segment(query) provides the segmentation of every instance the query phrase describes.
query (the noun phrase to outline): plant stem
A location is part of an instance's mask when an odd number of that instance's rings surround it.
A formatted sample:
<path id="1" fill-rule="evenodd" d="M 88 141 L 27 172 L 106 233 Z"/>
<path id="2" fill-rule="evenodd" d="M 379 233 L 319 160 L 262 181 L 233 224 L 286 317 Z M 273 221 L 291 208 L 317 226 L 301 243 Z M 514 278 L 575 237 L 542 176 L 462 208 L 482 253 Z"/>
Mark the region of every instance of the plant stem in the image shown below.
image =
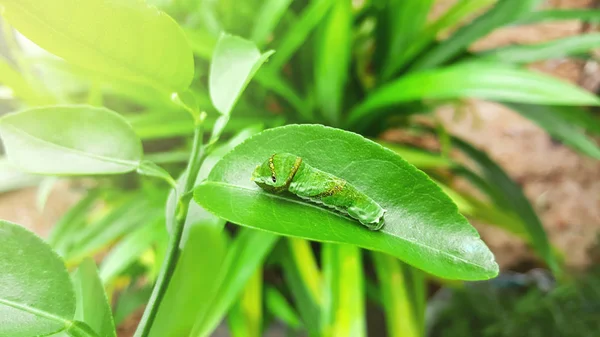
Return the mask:
<path id="1" fill-rule="evenodd" d="M 148 337 L 151 327 L 175 270 L 180 253 L 180 244 L 189 207 L 191 196 L 190 192 L 194 185 L 199 169 L 206 156 L 206 147 L 202 144 L 203 140 L 203 125 L 202 121 L 197 121 L 195 126 L 192 150 L 186 171 L 187 175 L 184 188 L 179 197 L 179 201 L 175 216 L 176 219 L 167 250 L 165 258 L 151 296 L 142 318 L 136 330 L 135 337 Z"/>

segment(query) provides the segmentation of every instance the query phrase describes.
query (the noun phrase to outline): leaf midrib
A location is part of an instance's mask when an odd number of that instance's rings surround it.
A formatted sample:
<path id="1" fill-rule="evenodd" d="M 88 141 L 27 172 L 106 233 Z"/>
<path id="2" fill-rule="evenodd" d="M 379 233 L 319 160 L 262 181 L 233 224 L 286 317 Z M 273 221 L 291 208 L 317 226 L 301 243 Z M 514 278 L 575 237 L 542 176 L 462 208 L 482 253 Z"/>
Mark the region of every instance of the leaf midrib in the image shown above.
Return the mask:
<path id="1" fill-rule="evenodd" d="M 456 259 L 461 261 L 468 265 L 474 266 L 486 271 L 490 271 L 490 268 L 487 268 L 482 265 L 475 263 L 458 256 L 453 255 L 449 253 L 421 243 L 409 239 L 394 235 L 391 233 L 381 230 L 383 232 L 400 240 L 404 241 L 431 251 L 451 258 L 452 259 Z M 303 205 L 304 206 L 312 207 L 331 214 L 335 215 L 339 217 L 344 218 L 341 214 L 322 208 L 310 203 L 307 203 L 297 200 L 285 198 L 274 194 L 264 194 L 271 198 L 283 200 Z M 250 191 L 255 191 L 249 188 L 238 185 L 235 185 L 227 183 L 214 181 L 206 181 L 202 184 L 208 185 L 206 184 L 220 185 L 225 187 L 229 187 L 233 189 L 243 190 Z"/>
<path id="2" fill-rule="evenodd" d="M 59 322 L 65 325 L 65 328 L 72 324 L 72 321 L 45 311 L 26 305 L 15 302 L 4 298 L 0 298 L 0 303 L 5 305 L 22 311 L 27 312 L 36 316 L 45 318 L 52 321 Z"/>

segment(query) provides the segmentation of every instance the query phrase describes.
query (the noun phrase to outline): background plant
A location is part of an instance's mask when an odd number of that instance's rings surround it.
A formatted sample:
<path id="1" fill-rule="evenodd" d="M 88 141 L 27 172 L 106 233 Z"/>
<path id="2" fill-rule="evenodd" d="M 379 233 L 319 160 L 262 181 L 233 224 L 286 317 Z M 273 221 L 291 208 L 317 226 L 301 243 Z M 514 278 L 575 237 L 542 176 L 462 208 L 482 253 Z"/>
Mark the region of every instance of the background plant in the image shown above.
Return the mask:
<path id="1" fill-rule="evenodd" d="M 479 53 L 468 52 L 469 45 L 498 27 L 532 21 L 570 18 L 593 19 L 596 12 L 536 11 L 539 0 L 459 1 L 437 20 L 426 21 L 433 1 L 366 1 L 356 5 L 348 1 L 154 1 L 142 2 L 2 0 L 5 38 L 11 48 L 2 63 L 1 81 L 15 96 L 4 103 L 17 112 L 1 119 L 0 130 L 8 159 L 20 169 L 10 172 L 24 184 L 40 184 L 41 204 L 54 180 L 29 173 L 57 176 L 85 186 L 86 194 L 55 226 L 45 243 L 14 224 L 2 223 L 4 277 L 0 278 L 0 307 L 10 319 L 0 329 L 6 336 L 30 336 L 57 332 L 74 336 L 115 336 L 113 318 L 117 325 L 143 304 L 147 305 L 136 336 L 206 336 L 226 317 L 233 336 L 260 336 L 274 318 L 284 322 L 290 331 L 327 336 L 367 335 L 365 300 L 370 297 L 386 315 L 386 330 L 390 336 L 416 336 L 424 334 L 425 282 L 441 278 L 471 280 L 492 278 L 498 272 L 493 258 L 472 227 L 455 211 L 503 228 L 528 241 L 556 276 L 567 278 L 535 212 L 516 183 L 488 155 L 442 129 L 431 112 L 442 104 L 459 104 L 465 98 L 488 99 L 508 106 L 545 128 L 549 134 L 587 156 L 600 159 L 600 150 L 588 135 L 599 135 L 600 125 L 582 106 L 599 104 L 596 97 L 569 84 L 522 67 L 527 62 L 565 56 L 589 57 L 586 53 L 600 42 L 595 33 L 538 45 L 511 47 Z M 373 233 L 328 211 L 261 193 L 249 180 L 251 170 L 276 150 L 300 154 L 314 166 L 343 177 L 379 200 L 390 211 L 383 232 Z M 435 134 L 441 145 L 437 152 L 377 140 L 377 135 L 394 127 L 416 135 Z M 454 188 L 453 181 L 464 177 L 484 195 L 483 199 Z M 16 43 L 13 27 L 33 42 L 59 58 Z M 450 149 L 466 154 L 475 164 L 467 168 L 449 156 Z M 89 257 L 99 252 L 107 252 L 97 271 Z M 466 26 L 463 21 L 482 10 L 483 14 Z M 436 40 L 442 32 L 453 32 L 447 39 Z M 24 326 L 14 323 L 26 319 L 33 323 Z M 51 291 L 39 285 L 56 284 Z M 22 248 L 21 259 L 11 258 Z"/>

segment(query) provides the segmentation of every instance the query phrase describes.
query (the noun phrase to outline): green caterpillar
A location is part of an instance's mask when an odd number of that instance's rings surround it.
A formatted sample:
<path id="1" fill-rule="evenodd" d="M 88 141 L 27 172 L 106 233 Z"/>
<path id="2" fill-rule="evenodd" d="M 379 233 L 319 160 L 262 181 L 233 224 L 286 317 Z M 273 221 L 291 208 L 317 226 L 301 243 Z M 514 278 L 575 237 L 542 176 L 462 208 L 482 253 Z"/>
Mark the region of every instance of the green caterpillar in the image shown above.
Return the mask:
<path id="1" fill-rule="evenodd" d="M 301 198 L 309 201 L 327 206 L 344 213 L 357 220 L 371 230 L 379 230 L 384 224 L 384 216 L 385 210 L 373 200 L 342 179 L 304 163 L 301 157 L 287 153 L 279 153 L 273 155 L 261 165 L 257 166 L 252 175 L 252 180 L 263 189 L 269 192 L 278 193 L 288 191 Z"/>

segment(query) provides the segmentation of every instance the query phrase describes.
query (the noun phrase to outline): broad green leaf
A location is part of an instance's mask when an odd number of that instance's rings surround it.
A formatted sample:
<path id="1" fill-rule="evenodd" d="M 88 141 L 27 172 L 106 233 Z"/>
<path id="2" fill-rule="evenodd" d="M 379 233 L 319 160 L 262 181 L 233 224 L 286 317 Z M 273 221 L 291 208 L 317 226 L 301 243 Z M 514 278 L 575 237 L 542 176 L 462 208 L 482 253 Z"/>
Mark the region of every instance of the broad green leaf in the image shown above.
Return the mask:
<path id="1" fill-rule="evenodd" d="M 229 311 L 228 318 L 228 325 L 232 337 L 258 337 L 262 335 L 262 304 L 263 285 L 262 270 L 260 267 L 250 279 L 237 303 L 235 303 Z"/>
<path id="2" fill-rule="evenodd" d="M 436 99 L 440 100 L 467 97 L 522 103 L 530 103 L 550 105 L 599 105 L 600 101 L 597 97 L 573 85 L 550 76 L 523 69 L 518 69 L 491 63 L 468 63 L 450 67 L 407 75 L 376 90 L 350 112 L 348 123 L 352 125 L 356 125 L 365 119 L 374 119 L 385 112 L 383 109 L 402 103 L 425 99 Z"/>
<path id="3" fill-rule="evenodd" d="M 527 15 L 520 20 L 519 23 L 524 24 L 534 23 L 546 21 L 573 20 L 579 20 L 589 22 L 589 21 L 596 22 L 600 21 L 600 10 L 591 8 L 587 8 L 585 9 L 564 9 L 535 11 Z"/>
<path id="4" fill-rule="evenodd" d="M 352 33 L 353 17 L 351 1 L 336 1 L 325 18 L 318 32 L 315 50 L 314 73 L 316 99 L 322 114 L 327 122 L 332 125 L 339 125 L 343 106 L 345 89 L 350 67 L 352 47 Z"/>
<path id="5" fill-rule="evenodd" d="M 217 287 L 212 289 L 211 296 L 208 306 L 203 306 L 203 310 L 199 312 L 191 334 L 191 335 L 200 337 L 209 336 L 216 327 L 241 292 L 246 283 L 259 267 L 278 239 L 278 236 L 265 232 L 244 228 L 233 241 L 228 250 L 224 260 L 221 264 L 221 268 L 218 274 L 214 275 L 214 280 Z"/>
<path id="6" fill-rule="evenodd" d="M 310 335 L 318 335 L 320 331 L 320 314 L 322 302 L 322 277 L 319 269 L 309 241 L 302 239 L 292 237 L 287 239 L 285 244 L 282 249 L 284 249 L 281 262 L 284 278 L 296 305 L 301 318 Z"/>
<path id="7" fill-rule="evenodd" d="M 600 47 L 600 33 L 590 33 L 592 34 L 577 35 L 539 44 L 512 46 L 496 49 L 484 52 L 477 56 L 491 62 L 497 61 L 515 63 L 531 63 L 542 60 L 563 58 L 563 57 L 585 53 Z"/>
<path id="8" fill-rule="evenodd" d="M 189 336 L 197 316 L 201 312 L 210 311 L 210 301 L 218 285 L 218 275 L 224 262 L 227 251 L 227 238 L 220 228 L 201 222 L 189 229 L 188 237 L 176 267 L 174 274 L 150 331 L 150 337 L 168 337 Z"/>
<path id="9" fill-rule="evenodd" d="M 470 15 L 480 10 L 480 9 L 493 3 L 498 0 L 471 0 L 469 1 L 459 1 L 455 4 L 439 18 L 427 26 L 412 42 L 403 53 L 400 57 L 390 60 L 392 63 L 392 71 L 400 69 L 409 61 L 420 53 L 433 42 L 440 33 L 446 30 L 454 28 Z"/>
<path id="10" fill-rule="evenodd" d="M 279 43 L 276 46 L 276 53 L 271 60 L 269 68 L 276 70 L 280 70 L 283 66 L 306 41 L 309 35 L 315 28 L 325 17 L 327 12 L 334 2 L 333 0 L 314 0 L 309 3 L 300 14 L 298 19 L 284 36 L 278 39 Z"/>
<path id="11" fill-rule="evenodd" d="M 285 12 L 291 4 L 292 0 L 269 0 L 263 2 L 254 22 L 254 25 L 251 34 L 251 40 L 259 46 L 265 45 L 271 35 Z"/>
<path id="12" fill-rule="evenodd" d="M 75 319 L 84 322 L 91 328 L 101 337 L 116 337 L 115 328 L 111 310 L 106 295 L 103 285 L 98 275 L 98 271 L 94 262 L 89 258 L 84 260 L 72 277 L 77 301 L 77 307 L 75 315 Z"/>
<path id="13" fill-rule="evenodd" d="M 301 324 L 300 319 L 294 308 L 290 304 L 284 296 L 275 288 L 271 286 L 267 286 L 265 292 L 265 305 L 268 312 L 283 322 L 292 329 L 296 329 L 300 328 Z"/>
<path id="14" fill-rule="evenodd" d="M 383 37 L 377 44 L 377 50 L 382 53 L 382 72 L 383 78 L 389 78 L 398 70 L 400 65 L 397 61 L 402 59 L 404 54 L 410 46 L 421 33 L 426 22 L 433 0 L 394 0 L 387 1 L 380 11 L 379 19 L 377 24 L 378 34 Z"/>
<path id="15" fill-rule="evenodd" d="M 354 244 L 364 248 L 386 252 L 430 273 L 446 278 L 472 280 L 491 278 L 497 274 L 498 268 L 491 253 L 480 239 L 478 233 L 458 212 L 456 207 L 426 175 L 389 150 L 356 134 L 336 129 L 315 125 L 291 125 L 265 131 L 244 142 L 224 157 L 212 170 L 207 180 L 195 189 L 195 200 L 206 209 L 236 224 L 289 236 L 327 242 Z M 301 156 L 304 161 L 314 167 L 344 179 L 374 200 L 387 210 L 384 228 L 379 231 L 370 231 L 356 221 L 334 211 L 284 194 L 278 195 L 264 192 L 250 180 L 255 167 L 266 160 L 274 153 L 287 152 Z M 237 200 L 234 205 L 230 200 Z"/>
<path id="16" fill-rule="evenodd" d="M 534 122 L 544 129 L 552 136 L 578 151 L 595 159 L 600 159 L 600 148 L 593 139 L 588 138 L 582 131 L 582 128 L 586 128 L 600 130 L 600 120 L 590 115 L 586 112 L 577 107 L 545 106 L 517 104 L 504 104 Z M 579 123 L 572 120 L 581 117 Z"/>
<path id="17" fill-rule="evenodd" d="M 18 225 L 4 221 L 0 221 L 0 241 L 3 245 L 0 249 L 0 315 L 0 336 L 25 337 L 50 334 L 65 329 L 71 322 L 75 314 L 75 299 L 74 290 L 63 262 L 55 252 L 44 242 L 39 237 Z"/>
<path id="18" fill-rule="evenodd" d="M 421 336 L 422 327 L 419 326 L 417 310 L 417 305 L 412 301 L 411 296 L 412 290 L 406 278 L 407 269 L 401 267 L 398 260 L 388 255 L 380 253 L 371 254 L 374 259 L 376 272 L 379 283 L 380 298 L 382 299 L 385 313 L 387 330 L 390 337 L 417 337 Z"/>
<path id="19" fill-rule="evenodd" d="M 148 84 L 170 91 L 181 91 L 186 89 L 191 82 L 194 71 L 193 56 L 184 34 L 176 22 L 164 13 L 140 1 L 89 0 L 83 2 L 76 0 L 2 0 L 0 3 L 4 8 L 3 16 L 21 33 L 43 48 L 75 65 L 102 73 Z"/>
<path id="20" fill-rule="evenodd" d="M 232 110 L 245 88 L 261 66 L 274 51 L 271 51 L 261 54 L 256 45 L 252 42 L 239 37 L 226 34 L 222 34 L 216 45 L 212 59 L 209 78 L 209 86 L 210 96 L 214 106 L 220 113 L 226 116 L 230 115 Z"/>
<path id="21" fill-rule="evenodd" d="M 363 271 L 361 257 L 361 250 L 355 246 L 326 243 L 323 247 L 323 273 L 324 285 L 323 296 L 324 300 L 321 321 L 321 336 L 328 337 L 357 337 L 366 336 L 365 307 L 365 297 Z"/>
<path id="22" fill-rule="evenodd" d="M 445 63 L 457 55 L 478 39 L 485 36 L 493 30 L 500 27 L 515 21 L 531 12 L 542 1 L 538 0 L 498 0 L 494 7 L 487 12 L 476 19 L 471 23 L 462 27 L 448 38 L 418 59 L 410 68 L 411 71 L 418 71 L 433 68 Z"/>
<path id="23" fill-rule="evenodd" d="M 463 152 L 476 162 L 482 174 L 493 186 L 496 191 L 495 195 L 500 199 L 494 200 L 506 205 L 516 213 L 522 220 L 531 242 L 538 254 L 542 257 L 553 272 L 559 276 L 561 272 L 561 268 L 552 249 L 545 231 L 541 222 L 528 200 L 519 186 L 485 153 L 477 149 L 466 142 L 455 137 L 453 140 L 453 146 Z"/>
<path id="24" fill-rule="evenodd" d="M 100 277 L 104 284 L 108 284 L 115 278 L 121 274 L 124 270 L 140 258 L 141 255 L 151 247 L 154 242 L 167 235 L 163 221 L 158 221 L 153 223 L 148 223 L 123 238 L 110 252 L 103 260 L 100 269 Z"/>
<path id="25" fill-rule="evenodd" d="M 72 106 L 53 106 L 26 110 L 4 116 L 0 120 L 0 134 L 4 143 L 8 159 L 18 167 L 28 172 L 53 175 L 117 174 L 135 170 L 138 166 L 142 156 L 142 145 L 131 127 L 123 117 L 108 109 L 81 105 Z"/>

